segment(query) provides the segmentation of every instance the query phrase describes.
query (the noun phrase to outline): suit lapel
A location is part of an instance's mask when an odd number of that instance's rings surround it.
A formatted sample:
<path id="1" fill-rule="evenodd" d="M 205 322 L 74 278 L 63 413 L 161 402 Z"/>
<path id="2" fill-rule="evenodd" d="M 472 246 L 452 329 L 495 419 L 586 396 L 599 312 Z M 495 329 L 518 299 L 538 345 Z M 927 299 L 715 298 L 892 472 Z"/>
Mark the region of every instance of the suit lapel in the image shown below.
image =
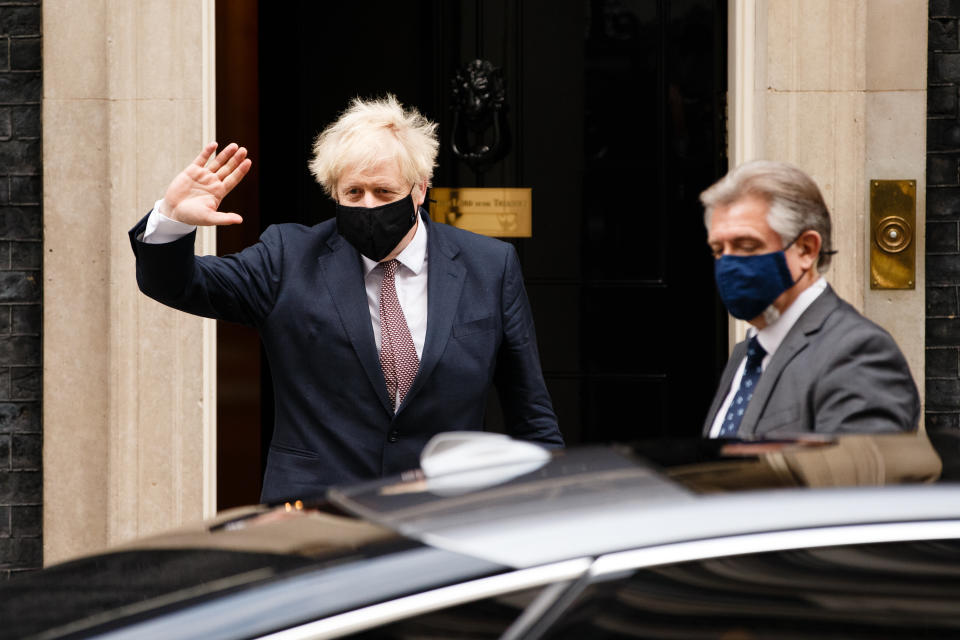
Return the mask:
<path id="1" fill-rule="evenodd" d="M 451 333 L 465 278 L 465 267 L 456 260 L 460 248 L 449 242 L 443 233 L 444 229 L 439 225 L 428 223 L 428 316 L 425 343 L 417 376 L 399 408 L 401 410 L 415 397 L 435 367 L 443 353 Z"/>
<path id="2" fill-rule="evenodd" d="M 839 303 L 839 299 L 828 284 L 827 287 L 802 314 L 775 352 L 762 374 L 742 420 L 738 434 L 743 435 L 753 435 L 767 403 L 785 368 L 810 342 L 810 336 L 818 332 L 829 315 L 835 310 Z"/>
<path id="3" fill-rule="evenodd" d="M 324 281 L 333 299 L 345 330 L 383 407 L 392 415 L 393 409 L 389 400 L 373 333 L 361 262 L 357 251 L 339 236 L 333 236 L 328 242 L 331 251 L 318 259 Z"/>

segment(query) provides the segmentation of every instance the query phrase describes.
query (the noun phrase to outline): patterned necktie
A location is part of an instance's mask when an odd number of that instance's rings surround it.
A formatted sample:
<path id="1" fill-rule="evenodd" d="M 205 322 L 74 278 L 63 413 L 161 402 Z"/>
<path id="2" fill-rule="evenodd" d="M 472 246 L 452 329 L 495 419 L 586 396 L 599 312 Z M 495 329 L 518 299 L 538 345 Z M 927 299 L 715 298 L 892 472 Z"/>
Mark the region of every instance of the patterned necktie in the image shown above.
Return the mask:
<path id="1" fill-rule="evenodd" d="M 746 409 L 750 401 L 761 374 L 762 362 L 766 352 L 759 343 L 756 334 L 748 342 L 746 362 L 740 384 L 735 396 L 729 406 L 718 436 L 722 438 L 735 437 Z"/>
<path id="2" fill-rule="evenodd" d="M 380 361 L 392 405 L 396 409 L 410 388 L 417 374 L 419 361 L 414 343 L 397 296 L 395 281 L 395 276 L 399 263 L 396 259 L 381 264 L 383 276 L 381 285 L 379 310 L 380 314 L 381 344 Z"/>

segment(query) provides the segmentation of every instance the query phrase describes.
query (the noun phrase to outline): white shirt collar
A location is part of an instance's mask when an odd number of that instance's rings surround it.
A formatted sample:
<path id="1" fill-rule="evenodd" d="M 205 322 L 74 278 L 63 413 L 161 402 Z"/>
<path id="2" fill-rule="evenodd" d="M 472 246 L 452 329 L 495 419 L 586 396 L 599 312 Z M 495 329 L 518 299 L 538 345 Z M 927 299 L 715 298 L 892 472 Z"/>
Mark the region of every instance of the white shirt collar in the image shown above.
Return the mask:
<path id="1" fill-rule="evenodd" d="M 425 263 L 427 244 L 427 226 L 423 219 L 422 213 L 418 213 L 420 219 L 414 236 L 411 241 L 396 258 L 401 264 L 409 269 L 415 274 L 419 274 Z M 379 263 L 372 260 L 360 254 L 364 265 L 364 276 L 368 275 Z"/>
<path id="2" fill-rule="evenodd" d="M 769 358 L 777 350 L 787 334 L 803 313 L 827 288 L 827 282 L 821 275 L 812 285 L 802 292 L 798 296 L 790 306 L 782 312 L 779 318 L 770 324 L 755 332 L 761 345 Z"/>

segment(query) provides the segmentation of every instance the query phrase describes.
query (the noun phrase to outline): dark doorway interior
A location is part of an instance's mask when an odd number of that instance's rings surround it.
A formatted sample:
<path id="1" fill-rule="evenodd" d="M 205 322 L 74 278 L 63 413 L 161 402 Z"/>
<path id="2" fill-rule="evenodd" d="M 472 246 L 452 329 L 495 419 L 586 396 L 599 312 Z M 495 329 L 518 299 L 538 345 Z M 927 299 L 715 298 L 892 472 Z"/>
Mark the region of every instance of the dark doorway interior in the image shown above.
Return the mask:
<path id="1" fill-rule="evenodd" d="M 533 238 L 516 240 L 536 320 L 543 367 L 565 437 L 570 444 L 656 436 L 697 434 L 726 354 L 726 317 L 716 299 L 697 194 L 726 170 L 723 112 L 726 87 L 726 0 L 592 0 L 558 3 L 547 0 L 423 0 L 400 3 L 258 3 L 254 0 L 218 1 L 218 136 L 223 143 L 234 139 L 250 147 L 255 171 L 223 206 L 245 215 L 245 224 L 218 233 L 220 251 L 229 252 L 250 244 L 266 225 L 282 222 L 315 223 L 333 216 L 333 208 L 306 169 L 313 137 L 354 97 L 392 93 L 440 124 L 442 149 L 433 185 L 532 187 L 534 207 Z M 260 470 L 270 437 L 273 410 L 268 367 L 251 332 L 219 327 L 219 507 L 256 501 Z M 452 155 L 450 82 L 455 71 L 473 59 L 487 59 L 502 70 L 505 82 L 511 152 L 495 165 L 479 174 Z M 499 412 L 491 405 L 487 428 L 499 429 Z"/>

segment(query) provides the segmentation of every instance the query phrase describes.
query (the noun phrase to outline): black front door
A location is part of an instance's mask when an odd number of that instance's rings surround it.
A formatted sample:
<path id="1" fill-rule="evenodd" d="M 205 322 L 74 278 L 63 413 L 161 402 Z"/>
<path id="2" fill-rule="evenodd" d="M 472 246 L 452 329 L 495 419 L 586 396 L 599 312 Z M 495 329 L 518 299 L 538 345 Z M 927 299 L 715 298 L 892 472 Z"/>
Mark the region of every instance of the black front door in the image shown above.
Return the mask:
<path id="1" fill-rule="evenodd" d="M 354 97 L 393 93 L 440 124 L 441 151 L 433 185 L 444 187 L 501 186 L 533 189 L 533 237 L 516 241 L 534 311 L 544 371 L 567 443 L 625 440 L 647 436 L 698 434 L 726 353 L 727 320 L 716 300 L 698 193 L 726 171 L 724 127 L 726 0 L 590 0 L 562 2 L 547 0 L 424 0 L 395 3 L 256 3 L 230 1 L 216 5 L 221 28 L 227 28 L 229 14 L 244 13 L 256 26 L 256 65 L 238 63 L 226 49 L 218 56 L 218 107 L 235 130 L 218 129 L 223 142 L 233 135 L 258 142 L 257 194 L 227 203 L 231 210 L 260 212 L 245 223 L 260 228 L 286 220 L 310 224 L 331 217 L 334 210 L 306 169 L 313 138 Z M 457 70 L 477 58 L 499 67 L 504 83 L 509 151 L 493 165 L 476 170 L 454 155 L 451 82 Z M 261 411 L 251 416 L 268 438 L 272 413 L 267 370 Z M 237 122 L 236 100 L 257 101 L 255 122 Z M 223 359 L 238 347 L 233 335 L 219 346 Z M 487 426 L 497 429 L 501 418 L 492 405 Z M 222 236 L 222 247 L 237 248 Z"/>

